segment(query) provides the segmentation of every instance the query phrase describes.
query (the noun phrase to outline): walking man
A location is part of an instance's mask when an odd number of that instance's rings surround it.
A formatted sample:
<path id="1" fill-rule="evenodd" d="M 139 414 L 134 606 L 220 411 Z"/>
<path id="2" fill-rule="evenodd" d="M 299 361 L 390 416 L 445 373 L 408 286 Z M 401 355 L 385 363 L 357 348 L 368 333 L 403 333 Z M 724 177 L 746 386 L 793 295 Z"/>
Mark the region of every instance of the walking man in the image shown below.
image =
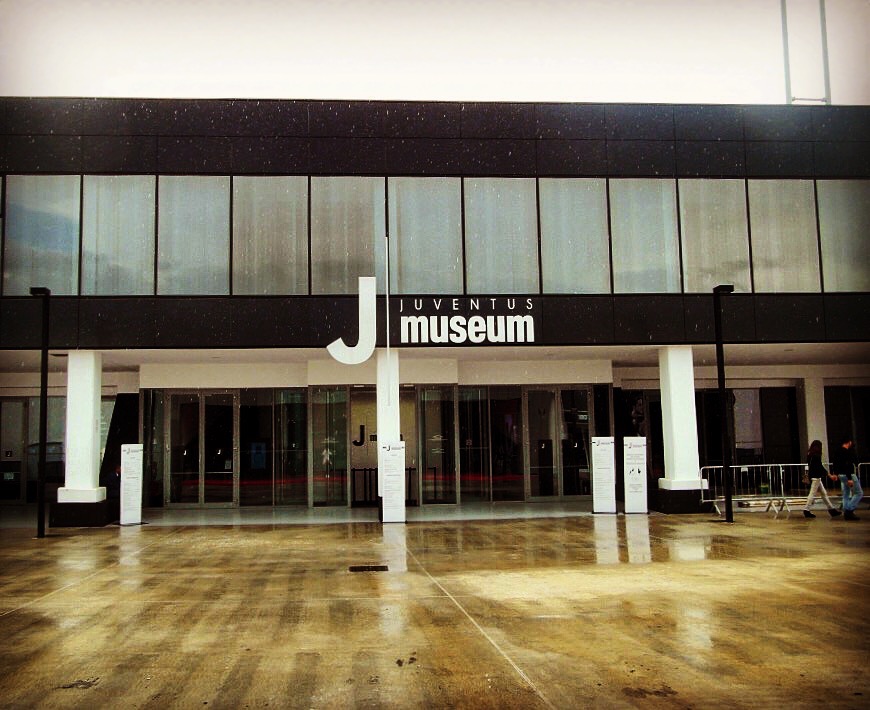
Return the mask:
<path id="1" fill-rule="evenodd" d="M 863 496 L 863 492 L 857 473 L 857 456 L 854 450 L 854 446 L 851 436 L 844 436 L 840 446 L 832 454 L 831 470 L 838 476 L 842 487 L 843 502 L 842 506 L 845 520 L 859 520 L 854 512 Z"/>

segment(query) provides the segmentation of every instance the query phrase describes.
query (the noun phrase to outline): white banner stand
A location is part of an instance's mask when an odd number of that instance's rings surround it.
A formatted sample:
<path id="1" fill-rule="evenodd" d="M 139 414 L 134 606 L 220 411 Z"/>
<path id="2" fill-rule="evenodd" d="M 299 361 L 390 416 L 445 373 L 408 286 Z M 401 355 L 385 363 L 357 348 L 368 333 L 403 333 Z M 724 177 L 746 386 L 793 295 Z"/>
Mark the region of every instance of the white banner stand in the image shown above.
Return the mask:
<path id="1" fill-rule="evenodd" d="M 647 486 L 647 470 L 646 437 L 625 437 L 623 441 L 624 465 L 625 513 L 648 513 Z"/>
<path id="2" fill-rule="evenodd" d="M 379 442 L 378 455 L 378 477 L 380 493 L 382 497 L 383 523 L 394 522 L 405 523 L 405 442 L 398 442 Z"/>
<path id="3" fill-rule="evenodd" d="M 121 474 L 120 497 L 120 525 L 137 525 L 142 523 L 142 513 L 143 444 L 130 444 L 121 446 Z"/>
<path id="4" fill-rule="evenodd" d="M 616 513 L 614 448 L 615 444 L 614 437 L 592 437 L 592 471 L 593 513 Z"/>

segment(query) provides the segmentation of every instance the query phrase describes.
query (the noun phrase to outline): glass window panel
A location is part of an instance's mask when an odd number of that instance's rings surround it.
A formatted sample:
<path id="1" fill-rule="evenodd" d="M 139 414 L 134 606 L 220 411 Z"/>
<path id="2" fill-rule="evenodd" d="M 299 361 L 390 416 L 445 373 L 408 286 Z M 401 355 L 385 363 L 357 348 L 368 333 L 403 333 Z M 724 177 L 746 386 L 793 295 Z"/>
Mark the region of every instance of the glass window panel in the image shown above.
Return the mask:
<path id="1" fill-rule="evenodd" d="M 530 178 L 476 178 L 465 180 L 466 260 L 467 289 L 469 293 L 490 294 L 537 293 L 539 289 L 538 268 L 536 197 L 535 180 Z"/>
<path id="2" fill-rule="evenodd" d="M 46 475 L 46 482 L 63 485 L 65 478 L 65 460 L 66 408 L 66 397 L 47 397 Z M 38 476 L 40 397 L 30 397 L 28 401 L 27 470 L 27 478 L 34 486 Z"/>
<path id="3" fill-rule="evenodd" d="M 223 295 L 229 293 L 229 204 L 230 194 L 228 177 L 161 176 L 159 181 L 158 248 L 158 276 L 157 293 L 163 295 Z"/>
<path id="4" fill-rule="evenodd" d="M 154 271 L 155 176 L 85 176 L 83 190 L 82 255 L 82 293 L 88 295 L 145 295 L 153 293 Z"/>
<path id="5" fill-rule="evenodd" d="M 391 290 L 397 293 L 430 294 L 462 292 L 461 184 L 460 178 L 389 178 L 390 252 Z"/>
<path id="6" fill-rule="evenodd" d="M 306 294 L 308 289 L 308 196 L 307 177 L 234 177 L 233 182 L 233 294 Z"/>
<path id="7" fill-rule="evenodd" d="M 817 188 L 824 282 L 825 291 L 870 291 L 870 180 L 825 180 L 817 182 Z"/>
<path id="8" fill-rule="evenodd" d="M 744 180 L 730 179 L 712 180 L 688 179 L 679 181 L 681 229 L 685 292 L 709 292 L 718 284 L 733 284 L 737 292 L 751 292 L 751 286 L 747 211 Z"/>
<path id="9" fill-rule="evenodd" d="M 807 292 L 820 290 L 819 265 L 813 185 L 811 180 L 750 180 L 748 184 L 754 285 L 756 292 Z"/>
<path id="10" fill-rule="evenodd" d="M 613 273 L 615 293 L 668 293 L 680 291 L 679 251 L 677 228 L 675 184 L 673 180 L 657 179 L 613 179 L 610 183 Z"/>
<path id="11" fill-rule="evenodd" d="M 540 203 L 542 274 L 544 293 L 610 293 L 610 261 L 608 237 L 606 183 L 605 179 L 541 179 L 539 183 Z"/>
<path id="12" fill-rule="evenodd" d="M 317 294 L 356 294 L 358 290 L 358 278 L 362 276 L 376 276 L 378 280 L 378 293 L 384 293 L 385 255 L 385 195 L 383 178 L 363 177 L 314 177 L 311 182 L 311 229 L 312 293 Z"/>
<path id="13" fill-rule="evenodd" d="M 80 185 L 80 176 L 12 175 L 7 178 L 6 195 L 3 290 L 5 295 L 29 295 L 29 289 L 34 286 L 49 287 L 54 295 L 74 295 L 78 292 Z"/>

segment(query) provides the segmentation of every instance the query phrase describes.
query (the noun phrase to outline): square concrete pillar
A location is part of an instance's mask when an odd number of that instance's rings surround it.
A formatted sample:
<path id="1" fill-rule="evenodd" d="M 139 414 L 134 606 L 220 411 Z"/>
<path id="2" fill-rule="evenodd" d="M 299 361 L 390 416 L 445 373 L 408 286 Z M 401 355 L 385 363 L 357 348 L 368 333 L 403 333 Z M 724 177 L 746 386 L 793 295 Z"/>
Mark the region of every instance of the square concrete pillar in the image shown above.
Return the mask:
<path id="1" fill-rule="evenodd" d="M 665 512 L 696 512 L 700 510 L 701 491 L 704 483 L 700 476 L 695 398 L 693 354 L 691 346 L 670 346 L 659 349 L 660 386 L 662 407 L 662 423 L 665 466 L 665 477 L 659 480 L 659 507 Z"/>
<path id="2" fill-rule="evenodd" d="M 106 499 L 106 489 L 99 485 L 100 447 L 101 353 L 92 351 L 70 351 L 68 362 L 67 404 L 65 446 L 65 486 L 58 489 L 58 503 L 97 503 Z"/>

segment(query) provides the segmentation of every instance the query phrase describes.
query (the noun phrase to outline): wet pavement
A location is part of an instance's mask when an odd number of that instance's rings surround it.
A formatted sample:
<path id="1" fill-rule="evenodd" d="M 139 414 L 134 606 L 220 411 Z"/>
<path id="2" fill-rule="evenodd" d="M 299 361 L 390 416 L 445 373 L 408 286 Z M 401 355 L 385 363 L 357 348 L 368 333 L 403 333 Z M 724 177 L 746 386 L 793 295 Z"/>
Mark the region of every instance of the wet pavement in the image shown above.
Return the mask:
<path id="1" fill-rule="evenodd" d="M 0 527 L 0 708 L 158 708 L 174 707 L 385 708 L 677 708 L 870 707 L 870 609 L 870 513 L 856 523 L 797 515 L 739 514 L 733 526 L 702 516 L 576 514 L 553 518 L 428 521 L 382 526 L 375 523 L 212 525 L 160 525 L 54 530 L 43 540 L 34 539 L 33 527 Z M 352 573 L 354 565 L 375 569 Z"/>

